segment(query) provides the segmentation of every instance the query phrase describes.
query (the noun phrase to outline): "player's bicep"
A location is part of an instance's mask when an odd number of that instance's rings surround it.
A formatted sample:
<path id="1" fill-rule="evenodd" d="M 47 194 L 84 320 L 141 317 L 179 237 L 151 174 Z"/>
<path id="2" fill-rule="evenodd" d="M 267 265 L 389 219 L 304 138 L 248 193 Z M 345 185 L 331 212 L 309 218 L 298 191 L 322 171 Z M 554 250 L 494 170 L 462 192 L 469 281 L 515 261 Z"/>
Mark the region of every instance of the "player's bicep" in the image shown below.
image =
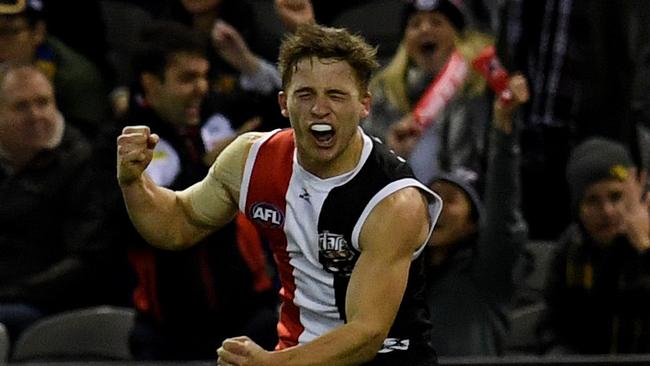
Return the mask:
<path id="1" fill-rule="evenodd" d="M 245 162 L 251 145 L 260 135 L 255 133 L 248 133 L 237 138 L 222 152 L 213 164 L 207 176 L 201 181 L 195 184 L 179 194 L 190 217 L 193 221 L 201 225 L 216 228 L 222 227 L 233 219 L 238 209 L 238 201 Z"/>
<path id="2" fill-rule="evenodd" d="M 429 230 L 429 221 L 426 202 L 416 188 L 408 188 L 390 195 L 373 209 L 362 229 L 360 237 L 361 254 L 353 272 L 349 287 L 346 305 L 348 320 L 359 319 L 365 321 L 374 322 L 374 326 L 387 332 L 391 326 L 400 304 L 405 290 L 413 254 L 426 240 Z"/>
<path id="3" fill-rule="evenodd" d="M 189 223 L 197 227 L 197 229 L 217 229 L 224 226 L 234 218 L 237 210 L 237 206 L 229 196 L 228 191 L 221 182 L 215 181 L 208 175 L 206 178 L 178 194 Z"/>

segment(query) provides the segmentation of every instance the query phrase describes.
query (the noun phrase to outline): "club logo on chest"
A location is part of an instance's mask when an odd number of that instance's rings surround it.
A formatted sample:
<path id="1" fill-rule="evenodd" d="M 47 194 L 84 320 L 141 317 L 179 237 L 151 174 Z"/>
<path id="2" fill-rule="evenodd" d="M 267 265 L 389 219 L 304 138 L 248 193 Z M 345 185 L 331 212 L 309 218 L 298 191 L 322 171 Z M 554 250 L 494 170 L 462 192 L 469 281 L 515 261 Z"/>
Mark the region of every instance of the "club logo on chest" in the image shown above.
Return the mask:
<path id="1" fill-rule="evenodd" d="M 358 252 L 351 246 L 343 235 L 332 233 L 327 230 L 319 233 L 319 261 L 328 272 L 347 276 L 350 275 L 354 266 Z"/>

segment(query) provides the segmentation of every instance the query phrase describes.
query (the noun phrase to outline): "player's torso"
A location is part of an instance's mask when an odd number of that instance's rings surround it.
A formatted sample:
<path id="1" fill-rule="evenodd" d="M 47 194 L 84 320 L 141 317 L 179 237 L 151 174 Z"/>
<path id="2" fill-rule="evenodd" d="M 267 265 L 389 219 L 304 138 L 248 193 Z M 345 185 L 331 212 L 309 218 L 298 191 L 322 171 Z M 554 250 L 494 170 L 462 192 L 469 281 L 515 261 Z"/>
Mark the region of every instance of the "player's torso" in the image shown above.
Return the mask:
<path id="1" fill-rule="evenodd" d="M 409 169 L 400 161 L 393 159 L 387 162 L 383 156 L 379 156 L 370 138 L 364 136 L 364 145 L 359 163 L 352 171 L 336 177 L 321 179 L 304 170 L 296 161 L 291 130 L 285 130 L 260 140 L 252 147 L 244 172 L 240 202 L 240 208 L 260 229 L 270 245 L 275 257 L 282 285 L 283 306 L 280 318 L 280 347 L 306 342 L 345 322 L 345 295 L 350 275 L 360 254 L 359 237 L 364 222 L 376 204 L 394 191 L 412 184 Z"/>

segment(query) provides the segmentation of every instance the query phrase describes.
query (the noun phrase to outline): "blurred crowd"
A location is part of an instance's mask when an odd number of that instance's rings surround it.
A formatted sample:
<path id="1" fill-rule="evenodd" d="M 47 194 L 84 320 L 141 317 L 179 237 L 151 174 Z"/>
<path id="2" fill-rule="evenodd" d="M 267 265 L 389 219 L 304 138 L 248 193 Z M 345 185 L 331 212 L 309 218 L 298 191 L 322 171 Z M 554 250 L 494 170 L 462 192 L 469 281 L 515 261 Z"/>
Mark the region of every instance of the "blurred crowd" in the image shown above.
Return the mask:
<path id="1" fill-rule="evenodd" d="M 243 215 L 187 251 L 164 251 L 148 245 L 130 222 L 115 176 L 116 137 L 126 125 L 146 125 L 161 137 L 146 173 L 159 186 L 180 190 L 203 178 L 223 148 L 242 133 L 290 127 L 276 101 L 283 82 L 275 65 L 281 38 L 309 21 L 349 28 L 376 46 L 381 68 L 371 81 L 372 104 L 362 127 L 408 161 L 417 178 L 441 196 L 445 205 L 427 248 L 427 302 L 433 327 L 431 341 L 439 356 L 494 356 L 509 355 L 650 353 L 650 202 L 647 175 L 650 153 L 650 4 L 642 1 L 504 0 L 495 2 L 476 0 L 13 0 L 0 2 L 0 318 L 13 340 L 38 320 L 63 311 L 102 304 L 130 307 L 137 313 L 130 339 L 131 354 L 138 360 L 211 360 L 223 338 L 245 334 L 268 350 L 276 346 L 278 278 L 264 241 Z M 512 116 L 503 116 L 513 92 L 529 100 Z M 522 343 L 513 332 L 523 326 L 527 342 Z"/>

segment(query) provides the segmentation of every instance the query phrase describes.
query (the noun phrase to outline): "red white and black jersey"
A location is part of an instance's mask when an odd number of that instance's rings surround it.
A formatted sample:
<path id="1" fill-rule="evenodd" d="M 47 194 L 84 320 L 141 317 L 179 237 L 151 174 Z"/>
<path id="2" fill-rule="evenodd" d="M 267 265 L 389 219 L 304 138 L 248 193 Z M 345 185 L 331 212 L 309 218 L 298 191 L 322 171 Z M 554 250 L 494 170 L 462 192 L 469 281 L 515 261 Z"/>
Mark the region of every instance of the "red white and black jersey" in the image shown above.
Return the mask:
<path id="1" fill-rule="evenodd" d="M 365 135 L 360 161 L 352 171 L 331 178 L 321 179 L 302 168 L 296 158 L 293 129 L 269 132 L 252 145 L 244 169 L 239 202 L 240 209 L 256 224 L 270 245 L 277 263 L 282 287 L 281 292 L 282 306 L 278 328 L 280 339 L 278 348 L 284 348 L 307 342 L 345 323 L 345 297 L 351 273 L 360 254 L 359 236 L 362 227 L 373 208 L 383 199 L 398 190 L 410 186 L 419 187 L 430 200 L 432 228 L 442 207 L 440 199 L 414 178 L 407 164 L 380 143 Z M 410 342 L 427 344 L 430 326 L 421 294 L 423 284 L 421 250 L 415 253 L 407 288 L 397 317 L 381 352 L 407 347 Z"/>

